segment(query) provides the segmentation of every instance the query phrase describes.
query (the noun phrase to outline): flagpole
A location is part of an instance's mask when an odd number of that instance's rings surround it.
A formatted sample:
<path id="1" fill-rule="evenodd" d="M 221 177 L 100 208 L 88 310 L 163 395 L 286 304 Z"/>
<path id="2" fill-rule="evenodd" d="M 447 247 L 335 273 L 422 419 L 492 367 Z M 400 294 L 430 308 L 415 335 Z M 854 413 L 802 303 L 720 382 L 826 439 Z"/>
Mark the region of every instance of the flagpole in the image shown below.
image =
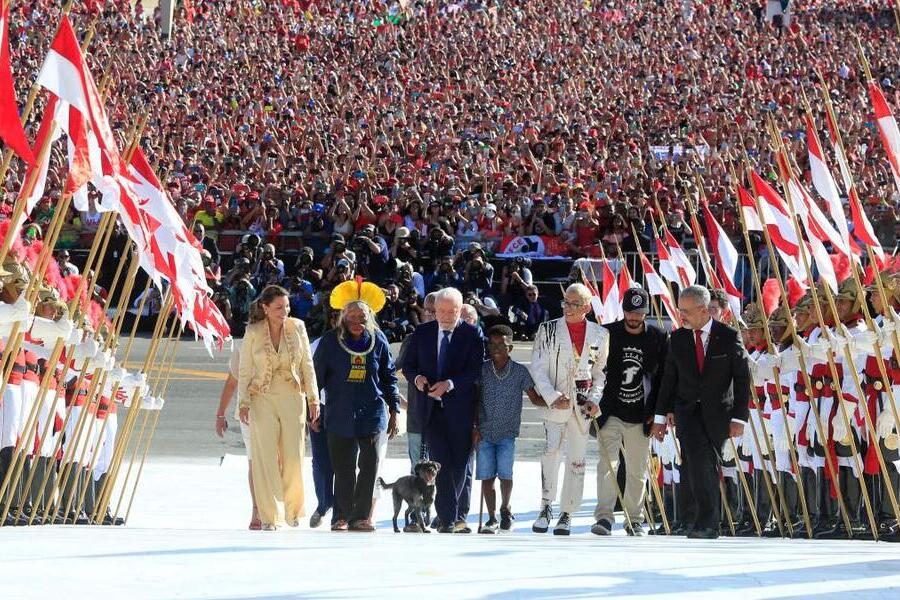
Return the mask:
<path id="1" fill-rule="evenodd" d="M 164 381 L 160 392 L 159 382 L 162 378 L 161 370 L 154 396 L 164 398 L 167 392 L 184 328 L 183 324 L 179 323 L 178 319 L 174 319 L 169 332 L 169 343 L 172 349 Z M 143 470 L 159 420 L 162 407 L 155 411 L 153 419 L 129 499 L 124 520 L 127 523 Z M 125 477 L 122 483 L 122 491 L 113 515 L 114 519 L 118 517 L 129 479 L 130 474 L 143 438 L 145 429 L 149 414 L 145 414 L 140 434 Z M 175 334 L 176 325 L 179 331 Z"/>
<path id="2" fill-rule="evenodd" d="M 804 488 L 800 476 L 801 472 L 793 439 L 793 433 L 790 428 L 785 399 L 782 391 L 781 370 L 776 365 L 773 369 L 773 380 L 785 430 L 792 467 L 795 477 L 805 525 L 810 540 L 814 537 Z M 778 356 L 779 350 L 773 341 L 769 327 L 769 319 L 763 304 L 763 297 L 760 278 L 753 260 L 750 260 L 751 275 L 753 280 L 760 308 L 763 324 L 763 329 L 769 354 L 773 356 Z M 748 229 L 741 210 L 740 202 L 738 202 L 737 211 L 746 247 L 751 248 Z M 790 305 L 785 296 L 783 305 L 789 321 L 794 318 L 790 313 Z M 735 196 L 739 197 L 737 188 L 738 184 L 737 180 L 732 177 L 735 182 Z M 776 478 L 779 472 L 776 467 Z M 759 404 L 757 410 L 761 410 Z"/>
<path id="3" fill-rule="evenodd" d="M 116 444 L 104 484 L 99 495 L 95 512 L 90 518 L 96 522 L 97 516 L 107 512 L 114 484 L 141 404 L 142 397 L 141 390 L 136 389 L 132 401 L 132 405 L 126 417 L 123 436 L 117 436 L 118 440 Z M 161 340 L 161 334 L 171 312 L 177 319 L 177 315 L 173 309 L 174 297 L 171 284 L 164 305 L 159 315 L 151 340 L 151 345 L 147 354 L 140 372 L 147 373 L 155 359 Z"/>
<path id="4" fill-rule="evenodd" d="M 833 350 L 827 349 L 829 368 L 832 374 L 832 382 L 835 399 L 848 431 L 850 446 L 859 475 L 861 491 L 873 536 L 877 540 L 878 535 L 876 523 L 867 487 L 863 477 L 864 471 L 857 445 L 854 439 L 852 423 L 844 403 L 841 390 L 837 388 L 841 380 L 837 368 Z M 782 170 L 790 167 L 785 164 L 780 166 L 779 172 L 784 186 L 787 191 L 786 198 L 788 204 L 790 217 L 798 240 L 802 240 L 799 246 L 800 256 L 809 281 L 813 302 L 823 333 L 830 342 L 835 335 L 827 328 L 823 314 L 806 250 L 792 200 L 792 195 L 786 181 L 790 175 Z M 844 346 L 845 358 L 861 398 L 864 402 L 865 396 L 860 385 L 849 348 Z M 827 283 L 822 287 L 837 329 L 839 322 L 838 314 L 830 287 Z M 774 123 L 770 118 L 768 128 L 774 148 L 779 151 L 778 135 Z M 757 210 L 762 219 L 757 195 L 755 199 L 757 204 Z M 848 536 L 852 536 L 852 532 L 848 530 Z"/>
<path id="5" fill-rule="evenodd" d="M 112 339 L 117 336 L 122 323 L 120 316 L 123 311 L 123 306 L 127 302 L 130 292 L 139 264 L 136 253 L 129 267 L 128 277 L 126 287 L 120 295 L 120 299 L 117 309 L 116 321 L 114 322 L 112 331 L 106 342 L 107 349 L 112 349 Z M 74 512 L 77 516 L 81 513 L 86 497 L 88 487 L 86 484 L 83 488 Z M 92 453 L 87 469 L 89 476 L 93 473 L 95 462 L 99 452 L 99 446 Z M 114 402 L 120 383 L 115 381 L 108 396 L 108 407 Z M 93 429 L 100 419 L 96 417 L 90 423 L 87 435 L 88 440 L 92 438 Z M 129 252 L 125 252 L 120 260 L 117 275 L 121 273 L 124 260 Z M 84 456 L 87 446 L 86 444 L 78 463 L 84 465 Z M 98 407 L 102 402 L 105 387 L 101 389 Z M 103 436 L 105 421 L 101 426 L 99 436 Z M 112 298 L 112 291 L 107 297 Z M 107 420 L 109 415 L 109 410 L 107 410 Z M 69 512 L 67 505 L 65 513 Z M 101 445 L 98 440 L 97 446 Z"/>

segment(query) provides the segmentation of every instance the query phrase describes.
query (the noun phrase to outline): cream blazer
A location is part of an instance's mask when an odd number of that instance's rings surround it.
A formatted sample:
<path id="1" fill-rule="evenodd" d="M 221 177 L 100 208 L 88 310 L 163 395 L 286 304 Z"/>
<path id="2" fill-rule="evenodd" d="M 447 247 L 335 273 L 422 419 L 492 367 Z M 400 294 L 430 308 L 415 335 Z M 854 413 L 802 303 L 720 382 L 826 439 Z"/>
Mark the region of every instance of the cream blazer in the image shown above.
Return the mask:
<path id="1" fill-rule="evenodd" d="M 278 355 L 269 335 L 267 322 L 264 320 L 248 326 L 241 346 L 238 382 L 238 398 L 241 407 L 249 407 L 256 397 L 269 391 L 274 371 L 277 365 Z M 291 373 L 295 388 L 306 401 L 309 406 L 319 403 L 318 391 L 310 346 L 304 323 L 300 319 L 288 318 L 284 328 L 284 339 L 291 358 Z"/>

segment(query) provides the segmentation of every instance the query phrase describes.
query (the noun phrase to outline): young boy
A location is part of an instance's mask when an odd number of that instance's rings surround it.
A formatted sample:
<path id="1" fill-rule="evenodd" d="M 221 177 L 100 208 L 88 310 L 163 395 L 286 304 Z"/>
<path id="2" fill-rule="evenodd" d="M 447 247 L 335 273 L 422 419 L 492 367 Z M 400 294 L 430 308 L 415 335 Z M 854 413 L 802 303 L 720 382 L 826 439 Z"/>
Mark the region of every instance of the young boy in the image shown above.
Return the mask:
<path id="1" fill-rule="evenodd" d="M 521 419 L 523 393 L 527 393 L 533 403 L 538 398 L 530 373 L 526 367 L 511 360 L 513 332 L 507 325 L 496 325 L 487 331 L 489 359 L 482 366 L 481 391 L 473 437 L 473 442 L 477 449 L 476 479 L 480 480 L 489 517 L 481 532 L 487 534 L 510 530 L 514 519 L 509 507 L 509 502 L 513 483 L 512 474 L 515 451 L 515 439 L 519 434 Z M 494 480 L 499 476 L 502 500 L 499 524 L 495 516 L 496 500 Z"/>

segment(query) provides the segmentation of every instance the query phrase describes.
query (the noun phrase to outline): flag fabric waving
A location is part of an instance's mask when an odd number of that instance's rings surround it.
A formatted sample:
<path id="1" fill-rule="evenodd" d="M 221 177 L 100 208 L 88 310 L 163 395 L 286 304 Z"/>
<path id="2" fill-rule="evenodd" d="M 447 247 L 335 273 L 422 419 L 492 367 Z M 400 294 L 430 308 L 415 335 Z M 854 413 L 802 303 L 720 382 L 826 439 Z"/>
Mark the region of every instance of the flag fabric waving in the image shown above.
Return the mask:
<path id="1" fill-rule="evenodd" d="M 10 2 L 3 2 L 0 11 L 0 63 L 0 137 L 5 145 L 12 149 L 14 153 L 31 166 L 35 166 L 36 160 L 28 141 L 22 125 L 17 105 L 11 65 L 9 45 L 9 30 Z"/>

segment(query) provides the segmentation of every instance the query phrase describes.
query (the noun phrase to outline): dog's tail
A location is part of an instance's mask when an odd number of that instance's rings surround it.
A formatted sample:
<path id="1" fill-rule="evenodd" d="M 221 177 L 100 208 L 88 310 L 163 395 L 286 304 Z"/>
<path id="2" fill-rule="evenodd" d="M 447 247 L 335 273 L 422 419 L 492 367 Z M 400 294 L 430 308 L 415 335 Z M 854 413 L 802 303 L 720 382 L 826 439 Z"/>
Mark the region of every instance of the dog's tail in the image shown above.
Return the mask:
<path id="1" fill-rule="evenodd" d="M 390 489 L 394 486 L 396 482 L 394 483 L 389 484 L 384 481 L 382 477 L 378 477 L 376 481 L 377 485 L 384 489 Z"/>

